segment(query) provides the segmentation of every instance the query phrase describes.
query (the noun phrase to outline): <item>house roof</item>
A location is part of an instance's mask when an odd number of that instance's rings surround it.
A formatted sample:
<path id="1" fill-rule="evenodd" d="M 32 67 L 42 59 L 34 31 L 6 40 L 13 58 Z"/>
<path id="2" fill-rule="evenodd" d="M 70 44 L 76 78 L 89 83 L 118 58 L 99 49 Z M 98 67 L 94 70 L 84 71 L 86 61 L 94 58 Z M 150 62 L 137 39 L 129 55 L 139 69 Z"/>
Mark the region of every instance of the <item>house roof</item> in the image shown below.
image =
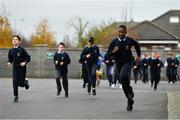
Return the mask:
<path id="1" fill-rule="evenodd" d="M 175 15 L 179 15 L 180 14 L 180 10 L 170 10 L 166 12 L 153 20 L 151 21 L 153 22 L 157 20 L 163 18 L 161 17 L 168 15 L 166 14 Z"/>
<path id="2" fill-rule="evenodd" d="M 157 25 L 162 27 L 160 28 L 162 28 L 170 33 L 171 33 L 176 36 L 177 36 L 177 37 L 179 40 L 180 43 L 180 20 L 179 22 L 180 16 L 180 10 L 170 10 L 160 16 L 153 20 L 152 19 L 152 23 L 156 24 Z M 178 22 L 173 22 L 174 20 Z"/>
<path id="3" fill-rule="evenodd" d="M 116 22 L 117 27 L 118 29 L 118 26 L 122 25 L 126 25 L 127 28 L 131 28 L 135 26 L 141 22 L 132 21 L 128 21 L 130 22 Z"/>
<path id="4" fill-rule="evenodd" d="M 142 39 L 145 40 L 176 40 L 178 39 L 177 36 L 176 36 L 169 32 L 164 29 L 163 29 L 159 26 L 158 26 L 153 23 L 149 21 L 144 21 L 140 23 L 133 27 L 128 30 L 128 36 L 133 37 L 131 38 L 142 40 Z"/>

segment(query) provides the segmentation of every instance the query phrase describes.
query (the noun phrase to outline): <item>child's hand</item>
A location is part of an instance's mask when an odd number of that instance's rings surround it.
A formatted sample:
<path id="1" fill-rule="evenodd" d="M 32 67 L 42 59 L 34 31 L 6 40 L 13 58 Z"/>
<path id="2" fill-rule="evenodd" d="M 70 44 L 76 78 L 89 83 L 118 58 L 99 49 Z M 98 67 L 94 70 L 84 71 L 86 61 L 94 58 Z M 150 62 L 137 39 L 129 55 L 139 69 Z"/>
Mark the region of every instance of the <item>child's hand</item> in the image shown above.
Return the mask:
<path id="1" fill-rule="evenodd" d="M 19 64 L 22 66 L 23 68 L 26 64 L 26 62 L 23 62 Z"/>
<path id="2" fill-rule="evenodd" d="M 102 57 L 98 57 L 99 61 L 102 61 L 104 59 Z"/>
<path id="3" fill-rule="evenodd" d="M 7 66 L 11 66 L 11 63 L 9 62 L 8 61 Z"/>
<path id="4" fill-rule="evenodd" d="M 138 67 L 136 66 L 132 67 L 135 69 Z"/>
<path id="5" fill-rule="evenodd" d="M 109 63 L 108 59 L 107 61 L 106 59 L 106 63 Z"/>
<path id="6" fill-rule="evenodd" d="M 160 64 L 157 64 L 158 67 L 160 67 Z"/>
<path id="7" fill-rule="evenodd" d="M 138 55 L 135 60 L 135 61 L 139 63 L 140 61 L 140 57 Z"/>
<path id="8" fill-rule="evenodd" d="M 60 65 L 63 65 L 64 63 L 65 62 L 60 62 Z"/>
<path id="9" fill-rule="evenodd" d="M 86 57 L 88 58 L 92 55 L 90 54 L 86 55 Z"/>
<path id="10" fill-rule="evenodd" d="M 114 53 L 118 51 L 119 49 L 119 47 L 117 46 L 115 47 L 114 48 L 112 52 Z"/>
<path id="11" fill-rule="evenodd" d="M 55 61 L 55 64 L 58 64 L 58 61 Z"/>

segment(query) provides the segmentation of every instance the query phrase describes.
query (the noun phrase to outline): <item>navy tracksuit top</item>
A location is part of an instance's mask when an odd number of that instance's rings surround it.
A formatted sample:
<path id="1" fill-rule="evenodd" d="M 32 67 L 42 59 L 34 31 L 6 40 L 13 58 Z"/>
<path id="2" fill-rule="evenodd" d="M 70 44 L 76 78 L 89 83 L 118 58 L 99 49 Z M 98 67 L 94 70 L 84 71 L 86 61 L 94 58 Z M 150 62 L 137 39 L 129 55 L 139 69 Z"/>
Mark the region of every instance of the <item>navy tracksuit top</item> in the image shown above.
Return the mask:
<path id="1" fill-rule="evenodd" d="M 114 39 L 109 46 L 107 53 L 108 55 L 113 56 L 114 56 L 114 58 L 117 64 L 118 63 L 123 63 L 128 62 L 133 60 L 133 56 L 132 53 L 131 48 L 133 45 L 136 51 L 138 57 L 139 56 L 140 58 L 141 52 L 140 47 L 137 41 L 133 40 L 132 38 L 126 37 L 123 39 L 122 40 L 118 37 Z M 119 48 L 117 52 L 113 53 L 112 52 L 114 48 L 114 47 L 118 46 L 118 48 Z"/>
<path id="2" fill-rule="evenodd" d="M 54 55 L 53 62 L 54 60 L 55 67 L 56 69 L 63 73 L 67 73 L 68 72 L 68 68 L 67 65 L 71 63 L 70 57 L 69 56 L 66 52 L 60 53 L 56 52 Z M 64 62 L 64 64 L 62 65 L 60 65 L 60 62 Z M 58 61 L 58 64 L 55 64 L 55 61 Z"/>
<path id="3" fill-rule="evenodd" d="M 13 64 L 13 67 L 20 67 L 20 63 L 24 62 L 24 61 L 28 63 L 29 61 L 30 63 L 30 58 L 31 60 L 30 56 L 25 49 L 19 46 L 18 48 L 12 48 L 9 50 L 8 59 L 10 61 L 7 61 Z M 27 67 L 22 67 L 25 68 Z"/>
<path id="4" fill-rule="evenodd" d="M 90 47 L 85 47 L 83 51 L 82 52 L 81 57 L 80 55 L 81 58 L 80 59 L 88 62 L 86 63 L 89 65 L 93 65 L 98 63 L 99 54 L 99 50 L 98 46 L 94 45 L 93 46 L 89 48 Z M 90 54 L 92 55 L 88 58 L 86 58 L 86 54 L 87 55 Z"/>

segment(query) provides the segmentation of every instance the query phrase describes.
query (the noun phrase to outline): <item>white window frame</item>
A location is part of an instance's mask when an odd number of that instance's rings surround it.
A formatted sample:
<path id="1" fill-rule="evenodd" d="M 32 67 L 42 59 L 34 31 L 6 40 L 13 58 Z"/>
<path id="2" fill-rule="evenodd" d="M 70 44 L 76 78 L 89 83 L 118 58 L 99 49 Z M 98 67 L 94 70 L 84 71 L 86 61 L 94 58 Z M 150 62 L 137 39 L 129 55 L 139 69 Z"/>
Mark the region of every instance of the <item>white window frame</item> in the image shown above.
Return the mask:
<path id="1" fill-rule="evenodd" d="M 180 17 L 178 16 L 170 16 L 169 21 L 169 23 L 179 23 L 180 21 Z"/>

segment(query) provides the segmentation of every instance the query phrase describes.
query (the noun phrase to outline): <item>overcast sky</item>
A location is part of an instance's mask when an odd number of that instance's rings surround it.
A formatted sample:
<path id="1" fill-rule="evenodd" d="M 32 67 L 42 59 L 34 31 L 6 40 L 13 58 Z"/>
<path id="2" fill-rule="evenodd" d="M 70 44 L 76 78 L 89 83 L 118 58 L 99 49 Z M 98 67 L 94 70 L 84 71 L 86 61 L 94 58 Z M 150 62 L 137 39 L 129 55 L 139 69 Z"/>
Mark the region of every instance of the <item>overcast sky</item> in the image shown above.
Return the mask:
<path id="1" fill-rule="evenodd" d="M 117 21 L 121 21 L 125 18 L 122 18 L 122 13 L 126 11 L 127 15 L 127 20 L 131 20 L 129 19 L 132 18 L 136 21 L 152 20 L 161 15 L 169 10 L 174 9 L 180 9 L 180 0 L 0 0 L 0 9 L 2 14 L 2 2 L 5 6 L 6 10 L 9 14 L 8 18 L 9 18 L 12 26 L 16 31 L 20 32 L 25 35 L 28 39 L 34 30 L 35 31 L 37 23 L 44 18 L 48 19 L 50 26 L 51 26 L 51 30 L 55 32 L 55 36 L 57 41 L 62 41 L 64 34 L 72 35 L 73 31 L 67 23 L 70 20 L 75 17 L 81 17 L 85 20 L 90 21 L 90 26 L 95 24 L 99 24 L 103 21 L 107 22 L 111 18 Z"/>

